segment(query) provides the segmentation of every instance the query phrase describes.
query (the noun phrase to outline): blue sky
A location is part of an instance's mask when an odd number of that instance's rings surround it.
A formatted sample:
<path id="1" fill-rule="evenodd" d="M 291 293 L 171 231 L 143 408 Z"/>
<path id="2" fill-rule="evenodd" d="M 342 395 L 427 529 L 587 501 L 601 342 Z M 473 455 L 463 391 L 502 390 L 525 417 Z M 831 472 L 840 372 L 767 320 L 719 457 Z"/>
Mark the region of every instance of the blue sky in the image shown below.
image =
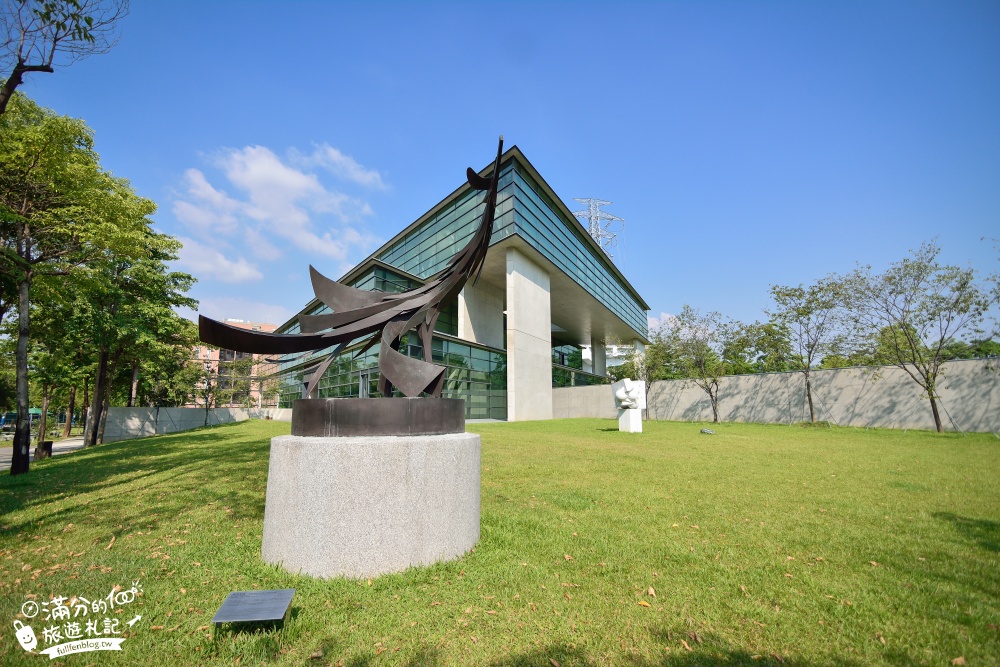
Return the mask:
<path id="1" fill-rule="evenodd" d="M 104 165 L 158 204 L 157 227 L 186 241 L 179 267 L 199 278 L 192 293 L 208 316 L 282 322 L 310 299 L 307 263 L 336 278 L 464 182 L 465 166 L 485 167 L 500 133 L 519 147 L 573 211 L 575 196 L 612 200 L 608 211 L 625 219 L 622 271 L 651 306 L 650 316 L 679 312 L 684 303 L 749 321 L 762 318 L 770 284 L 799 284 L 864 263 L 881 268 L 935 237 L 947 261 L 995 272 L 998 257 L 988 237 L 1000 238 L 1000 2 L 676 2 L 592 3 L 176 2 L 135 2 L 114 50 L 48 74 L 32 74 L 21 90 L 57 112 L 82 118 L 93 128 Z"/>

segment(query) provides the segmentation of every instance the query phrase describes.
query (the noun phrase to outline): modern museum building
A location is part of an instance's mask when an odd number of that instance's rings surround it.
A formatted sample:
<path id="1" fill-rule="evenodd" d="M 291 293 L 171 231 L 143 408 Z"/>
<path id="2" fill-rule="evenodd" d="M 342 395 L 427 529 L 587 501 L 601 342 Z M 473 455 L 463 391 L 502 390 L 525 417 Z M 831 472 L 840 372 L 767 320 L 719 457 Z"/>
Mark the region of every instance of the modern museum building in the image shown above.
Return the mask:
<path id="1" fill-rule="evenodd" d="M 478 280 L 473 276 L 453 303 L 447 304 L 437 322 L 433 339 L 432 361 L 447 368 L 442 396 L 466 400 L 466 419 L 531 420 L 552 418 L 552 388 L 606 382 L 605 342 L 646 344 L 648 305 L 515 145 L 502 154 L 496 212 L 490 248 Z M 483 194 L 465 183 L 338 280 L 343 284 L 365 289 L 398 292 L 421 286 L 443 268 L 475 232 L 483 205 Z M 365 342 L 360 339 L 334 361 L 319 382 L 316 397 L 377 397 L 378 345 L 358 354 Z M 278 367 L 280 385 L 278 407 L 291 408 L 293 400 L 304 397 L 306 380 L 330 350 L 281 357 Z M 277 329 L 277 333 L 298 333 L 298 315 L 330 312 L 328 307 L 314 299 L 289 321 Z M 399 351 L 423 359 L 419 337 L 411 331 Z M 492 162 L 480 174 L 492 172 Z"/>

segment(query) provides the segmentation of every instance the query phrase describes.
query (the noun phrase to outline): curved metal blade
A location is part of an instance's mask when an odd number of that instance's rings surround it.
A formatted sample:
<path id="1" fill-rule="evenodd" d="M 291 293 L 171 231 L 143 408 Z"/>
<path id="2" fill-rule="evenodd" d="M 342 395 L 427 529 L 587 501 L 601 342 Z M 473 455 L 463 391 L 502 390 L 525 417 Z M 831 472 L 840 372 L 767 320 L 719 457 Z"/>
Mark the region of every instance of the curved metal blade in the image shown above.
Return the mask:
<path id="1" fill-rule="evenodd" d="M 315 350 L 330 346 L 332 343 L 319 334 L 278 334 L 253 331 L 230 326 L 212 319 L 199 315 L 199 339 L 203 342 L 225 349 L 245 352 L 267 354 L 283 354 Z"/>
<path id="2" fill-rule="evenodd" d="M 417 397 L 421 393 L 433 388 L 445 371 L 445 367 L 415 359 L 402 354 L 384 343 L 379 353 L 379 369 L 384 376 L 407 397 Z"/>
<path id="3" fill-rule="evenodd" d="M 319 381 L 334 360 L 343 350 L 347 343 L 340 344 L 327 358 L 308 379 L 308 389 L 305 398 L 315 398 Z"/>
<path id="4" fill-rule="evenodd" d="M 319 273 L 311 264 L 309 267 L 312 286 L 317 299 L 338 313 L 374 304 L 382 300 L 384 293 L 350 287 L 328 278 Z"/>
<path id="5" fill-rule="evenodd" d="M 442 304 L 456 297 L 471 276 L 478 280 L 488 250 L 494 221 L 503 139 L 501 134 L 491 176 L 486 178 L 468 168 L 466 176 L 471 187 L 486 191 L 485 204 L 477 230 L 469 241 L 431 281 L 417 288 L 400 293 L 389 294 L 350 287 L 327 278 L 310 265 L 311 278 L 316 298 L 336 312 L 328 314 L 298 317 L 302 333 L 289 335 L 249 331 L 199 316 L 199 333 L 202 341 L 228 349 L 254 353 L 281 354 L 319 350 L 334 345 L 338 346 L 311 376 L 309 394 L 313 395 L 319 380 L 337 355 L 354 340 L 380 330 L 382 343 L 379 356 L 379 367 L 385 380 L 408 396 L 416 396 L 423 392 L 441 393 L 444 366 L 411 358 L 395 350 L 402 336 L 414 327 L 420 326 L 422 342 L 426 347 Z M 364 348 L 368 350 L 378 337 L 376 333 Z"/>
<path id="6" fill-rule="evenodd" d="M 492 180 L 481 176 L 470 167 L 467 170 L 467 181 L 472 187 L 478 190 L 487 190 L 490 186 Z"/>

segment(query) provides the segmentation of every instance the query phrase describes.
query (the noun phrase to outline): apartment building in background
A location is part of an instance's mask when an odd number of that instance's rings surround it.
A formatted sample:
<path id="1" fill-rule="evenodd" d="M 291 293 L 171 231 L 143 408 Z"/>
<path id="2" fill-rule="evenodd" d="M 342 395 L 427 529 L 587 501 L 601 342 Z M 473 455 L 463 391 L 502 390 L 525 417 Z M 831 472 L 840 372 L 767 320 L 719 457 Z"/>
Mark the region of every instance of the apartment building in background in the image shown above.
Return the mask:
<path id="1" fill-rule="evenodd" d="M 217 383 L 220 393 L 226 400 L 211 407 L 246 407 L 261 408 L 276 407 L 278 403 L 277 381 L 276 374 L 278 367 L 274 360 L 264 355 L 214 348 L 201 343 L 193 348 L 193 355 L 196 362 L 204 365 L 207 375 L 206 382 Z M 276 324 L 249 321 L 229 318 L 223 321 L 230 326 L 262 332 L 274 332 L 277 328 Z M 206 399 L 204 381 L 195 399 L 184 407 L 204 407 Z"/>

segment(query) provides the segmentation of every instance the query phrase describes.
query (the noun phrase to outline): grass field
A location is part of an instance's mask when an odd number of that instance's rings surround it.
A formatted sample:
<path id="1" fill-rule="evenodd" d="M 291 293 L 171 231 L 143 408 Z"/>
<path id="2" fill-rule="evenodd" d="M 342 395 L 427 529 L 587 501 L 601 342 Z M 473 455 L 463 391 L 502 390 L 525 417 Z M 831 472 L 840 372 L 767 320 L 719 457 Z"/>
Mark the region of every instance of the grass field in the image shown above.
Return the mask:
<path id="1" fill-rule="evenodd" d="M 870 665 L 1000 664 L 1000 443 L 995 436 L 717 424 L 715 436 L 698 433 L 705 424 L 646 422 L 644 435 L 619 433 L 613 420 L 565 420 L 549 422 L 469 425 L 483 438 L 482 539 L 473 552 L 456 561 L 367 581 L 314 580 L 285 573 L 259 560 L 269 437 L 287 433 L 288 424 L 258 421 L 97 447 L 32 465 L 29 475 L 0 478 L 0 621 L 0 661 L 5 665 L 422 665 Z M 29 620 L 18 616 L 27 600 L 51 603 L 52 596 L 98 598 L 135 583 L 142 589 L 134 601 L 101 613 L 128 633 L 120 651 L 82 653 L 55 660 L 22 652 L 14 636 L 15 619 L 32 625 L 43 650 L 43 613 Z M 210 618 L 231 590 L 296 587 L 292 620 L 282 630 L 210 633 Z"/>

